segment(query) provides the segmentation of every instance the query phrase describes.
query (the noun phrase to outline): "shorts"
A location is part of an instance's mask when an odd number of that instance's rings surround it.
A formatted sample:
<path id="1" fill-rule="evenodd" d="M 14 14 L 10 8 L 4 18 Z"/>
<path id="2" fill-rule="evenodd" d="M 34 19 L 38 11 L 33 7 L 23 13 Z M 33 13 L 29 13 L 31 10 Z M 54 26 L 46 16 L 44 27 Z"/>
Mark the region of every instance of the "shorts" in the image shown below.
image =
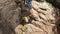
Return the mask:
<path id="1" fill-rule="evenodd" d="M 25 0 L 25 2 L 26 2 L 29 9 L 32 9 L 32 0 Z"/>

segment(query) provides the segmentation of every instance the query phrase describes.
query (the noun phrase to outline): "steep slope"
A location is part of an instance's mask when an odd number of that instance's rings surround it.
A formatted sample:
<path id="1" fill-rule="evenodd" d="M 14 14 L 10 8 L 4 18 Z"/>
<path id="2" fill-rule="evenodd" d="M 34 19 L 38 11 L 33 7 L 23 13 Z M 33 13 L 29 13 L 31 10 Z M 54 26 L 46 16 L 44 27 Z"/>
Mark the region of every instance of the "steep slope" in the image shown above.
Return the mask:
<path id="1" fill-rule="evenodd" d="M 17 1 L 19 0 L 15 1 L 17 0 L 0 0 L 0 33 L 3 34 L 56 34 L 55 31 L 55 26 L 56 28 L 55 24 L 57 19 L 55 18 L 56 14 L 55 12 L 57 11 L 55 7 L 53 6 L 51 6 L 53 5 L 49 3 L 45 1 L 46 2 L 42 2 L 32 1 L 33 10 L 35 11 L 35 16 L 36 14 L 37 18 L 38 16 L 41 21 L 37 21 L 32 18 L 32 16 L 30 16 L 29 11 L 29 9 L 23 5 L 23 6 L 20 5 L 22 5 L 19 1 L 21 0 Z M 23 1 L 22 2 L 23 4 Z M 22 8 L 21 9 L 21 7 L 22 7 Z"/>

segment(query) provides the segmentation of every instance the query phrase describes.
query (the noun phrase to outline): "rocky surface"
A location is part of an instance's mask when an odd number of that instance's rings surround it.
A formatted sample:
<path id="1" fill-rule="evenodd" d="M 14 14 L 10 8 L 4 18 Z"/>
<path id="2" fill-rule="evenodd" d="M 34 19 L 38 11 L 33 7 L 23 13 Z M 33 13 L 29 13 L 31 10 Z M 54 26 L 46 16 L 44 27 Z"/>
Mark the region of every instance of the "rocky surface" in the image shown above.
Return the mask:
<path id="1" fill-rule="evenodd" d="M 60 0 L 45 0 L 48 1 L 50 3 L 52 3 L 57 9 L 57 6 L 60 10 Z"/>
<path id="2" fill-rule="evenodd" d="M 27 8 L 23 6 L 25 5 L 21 6 L 21 3 L 17 1 L 19 0 L 15 1 L 17 0 L 0 0 L 0 34 L 57 34 L 56 31 L 57 31 L 56 26 L 55 24 L 57 19 L 56 19 L 55 15 L 56 16 L 55 12 L 57 11 L 54 6 L 51 6 L 53 5 L 49 3 L 45 1 L 46 2 L 42 2 L 32 1 L 33 10 L 35 11 L 35 14 L 38 18 L 39 16 L 40 21 L 37 21 L 32 18 L 31 17 L 29 13 L 29 12 L 28 8 Z M 21 7 L 22 7 L 22 8 L 21 9 Z M 23 10 L 22 11 L 22 9 L 23 9 Z"/>

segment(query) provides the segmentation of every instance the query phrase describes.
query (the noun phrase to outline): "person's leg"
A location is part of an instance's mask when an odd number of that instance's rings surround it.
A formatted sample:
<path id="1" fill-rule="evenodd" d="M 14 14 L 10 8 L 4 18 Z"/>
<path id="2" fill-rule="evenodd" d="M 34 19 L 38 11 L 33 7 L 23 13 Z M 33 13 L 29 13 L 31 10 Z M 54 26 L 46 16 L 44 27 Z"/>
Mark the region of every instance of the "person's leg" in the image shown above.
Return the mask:
<path id="1" fill-rule="evenodd" d="M 29 10 L 29 11 L 32 17 L 33 16 L 35 15 L 35 11 L 33 11 L 33 8 Z"/>
<path id="2" fill-rule="evenodd" d="M 29 9 L 32 9 L 32 0 L 25 0 L 26 4 Z"/>
<path id="3" fill-rule="evenodd" d="M 26 3 L 29 9 L 30 14 L 33 16 L 34 16 L 34 11 L 32 9 L 32 0 L 25 0 Z"/>
<path id="4" fill-rule="evenodd" d="M 31 17 L 37 21 L 41 21 L 40 20 L 38 13 L 33 9 L 30 9 L 30 11 Z"/>
<path id="5" fill-rule="evenodd" d="M 37 12 L 33 10 L 32 5 L 32 1 L 30 0 L 25 0 L 29 9 L 29 11 L 31 15 L 34 19 L 39 21 L 40 20 L 38 15 L 36 15 Z"/>

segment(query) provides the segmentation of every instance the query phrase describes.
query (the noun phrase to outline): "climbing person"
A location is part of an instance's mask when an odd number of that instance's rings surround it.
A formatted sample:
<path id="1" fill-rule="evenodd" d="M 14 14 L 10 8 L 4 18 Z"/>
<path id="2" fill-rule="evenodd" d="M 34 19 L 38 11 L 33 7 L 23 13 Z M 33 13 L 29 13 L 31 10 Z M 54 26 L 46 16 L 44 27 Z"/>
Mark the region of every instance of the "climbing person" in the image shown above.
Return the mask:
<path id="1" fill-rule="evenodd" d="M 33 18 L 36 20 L 40 21 L 39 17 L 35 15 L 35 12 L 32 7 L 32 0 L 25 0 L 25 2 L 27 6 L 29 9 L 30 14 L 32 17 Z"/>

